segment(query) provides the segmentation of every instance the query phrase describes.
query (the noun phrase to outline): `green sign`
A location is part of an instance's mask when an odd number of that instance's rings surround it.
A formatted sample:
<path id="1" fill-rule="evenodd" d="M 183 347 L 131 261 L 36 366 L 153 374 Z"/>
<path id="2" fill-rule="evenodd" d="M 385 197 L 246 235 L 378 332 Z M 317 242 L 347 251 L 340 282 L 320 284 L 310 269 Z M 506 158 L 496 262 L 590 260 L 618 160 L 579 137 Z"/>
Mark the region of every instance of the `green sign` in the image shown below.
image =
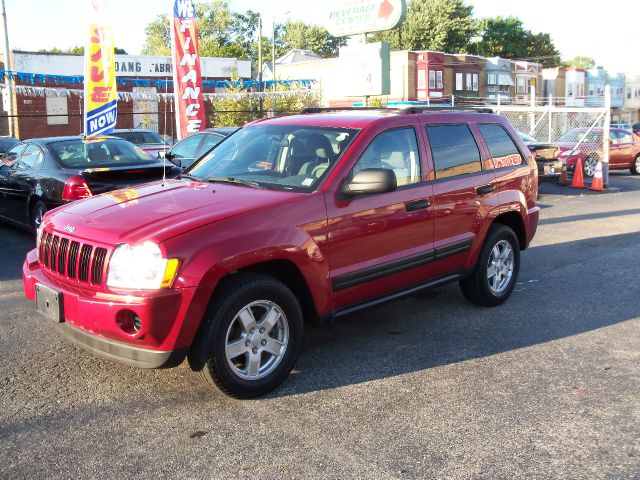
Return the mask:
<path id="1" fill-rule="evenodd" d="M 337 37 L 374 32 L 392 29 L 398 25 L 404 17 L 406 10 L 406 0 L 331 0 L 329 4 L 326 27 L 330 34 Z"/>

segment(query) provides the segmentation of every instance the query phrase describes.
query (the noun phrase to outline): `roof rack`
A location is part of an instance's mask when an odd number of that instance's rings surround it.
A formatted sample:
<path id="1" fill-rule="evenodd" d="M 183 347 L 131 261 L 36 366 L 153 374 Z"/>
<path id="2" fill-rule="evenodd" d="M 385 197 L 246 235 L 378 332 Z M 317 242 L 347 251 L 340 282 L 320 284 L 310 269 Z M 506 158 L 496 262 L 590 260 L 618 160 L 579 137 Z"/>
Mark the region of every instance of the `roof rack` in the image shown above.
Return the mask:
<path id="1" fill-rule="evenodd" d="M 493 109 L 487 107 L 445 106 L 415 106 L 403 108 L 369 107 L 309 107 L 304 109 L 299 112 L 301 114 L 310 114 L 330 112 L 351 111 L 379 111 L 390 112 L 400 114 L 416 114 L 428 112 L 446 111 L 453 112 L 468 112 L 485 113 L 490 114 L 495 113 Z"/>
<path id="2" fill-rule="evenodd" d="M 467 112 L 486 113 L 490 114 L 495 113 L 493 109 L 485 107 L 459 106 L 414 106 L 401 109 L 401 113 L 408 114 L 417 114 L 425 112 L 434 111 L 449 111 L 454 112 L 458 111 Z"/>
<path id="3" fill-rule="evenodd" d="M 400 113 L 401 109 L 396 108 L 376 107 L 367 107 L 361 106 L 363 107 L 309 107 L 304 109 L 299 112 L 301 114 L 309 114 L 329 112 L 350 111 L 387 111 Z"/>

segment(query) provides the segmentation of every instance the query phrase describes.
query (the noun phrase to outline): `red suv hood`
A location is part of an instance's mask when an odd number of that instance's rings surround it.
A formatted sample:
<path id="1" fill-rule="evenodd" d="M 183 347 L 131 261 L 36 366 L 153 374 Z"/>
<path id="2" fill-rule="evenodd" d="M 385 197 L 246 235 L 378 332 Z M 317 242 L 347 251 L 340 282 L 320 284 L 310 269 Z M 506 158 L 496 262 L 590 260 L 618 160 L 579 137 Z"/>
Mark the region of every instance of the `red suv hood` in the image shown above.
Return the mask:
<path id="1" fill-rule="evenodd" d="M 56 231 L 64 233 L 72 231 L 71 236 L 112 245 L 150 240 L 158 242 L 195 228 L 242 213 L 262 209 L 303 194 L 251 188 L 242 186 L 194 182 L 183 180 L 167 180 L 111 192 L 69 204 L 54 211 L 46 220 Z"/>

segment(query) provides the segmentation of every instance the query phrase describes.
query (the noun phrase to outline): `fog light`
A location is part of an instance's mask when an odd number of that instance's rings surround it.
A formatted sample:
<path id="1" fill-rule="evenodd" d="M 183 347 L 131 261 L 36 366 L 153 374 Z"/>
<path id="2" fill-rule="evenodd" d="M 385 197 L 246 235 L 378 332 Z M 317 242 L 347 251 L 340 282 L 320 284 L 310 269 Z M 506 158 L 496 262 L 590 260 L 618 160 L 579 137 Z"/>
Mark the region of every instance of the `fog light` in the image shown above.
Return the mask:
<path id="1" fill-rule="evenodd" d="M 128 310 L 123 310 L 118 313 L 116 317 L 116 323 L 123 332 L 128 335 L 137 335 L 141 331 L 142 327 L 142 321 L 135 312 Z"/>

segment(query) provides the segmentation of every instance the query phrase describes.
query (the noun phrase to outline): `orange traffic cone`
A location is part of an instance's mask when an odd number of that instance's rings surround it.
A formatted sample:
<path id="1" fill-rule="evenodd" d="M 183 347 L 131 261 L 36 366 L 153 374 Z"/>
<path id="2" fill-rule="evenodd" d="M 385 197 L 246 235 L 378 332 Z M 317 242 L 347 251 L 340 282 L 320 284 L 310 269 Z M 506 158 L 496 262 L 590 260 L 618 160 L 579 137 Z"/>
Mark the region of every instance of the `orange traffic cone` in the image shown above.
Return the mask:
<path id="1" fill-rule="evenodd" d="M 584 188 L 584 182 L 583 173 L 582 162 L 579 157 L 575 166 L 574 174 L 572 184 L 571 182 L 571 187 L 576 188 Z"/>
<path id="2" fill-rule="evenodd" d="M 596 169 L 590 189 L 596 191 L 604 191 L 603 180 L 603 171 L 602 162 L 599 160 L 597 163 Z"/>

